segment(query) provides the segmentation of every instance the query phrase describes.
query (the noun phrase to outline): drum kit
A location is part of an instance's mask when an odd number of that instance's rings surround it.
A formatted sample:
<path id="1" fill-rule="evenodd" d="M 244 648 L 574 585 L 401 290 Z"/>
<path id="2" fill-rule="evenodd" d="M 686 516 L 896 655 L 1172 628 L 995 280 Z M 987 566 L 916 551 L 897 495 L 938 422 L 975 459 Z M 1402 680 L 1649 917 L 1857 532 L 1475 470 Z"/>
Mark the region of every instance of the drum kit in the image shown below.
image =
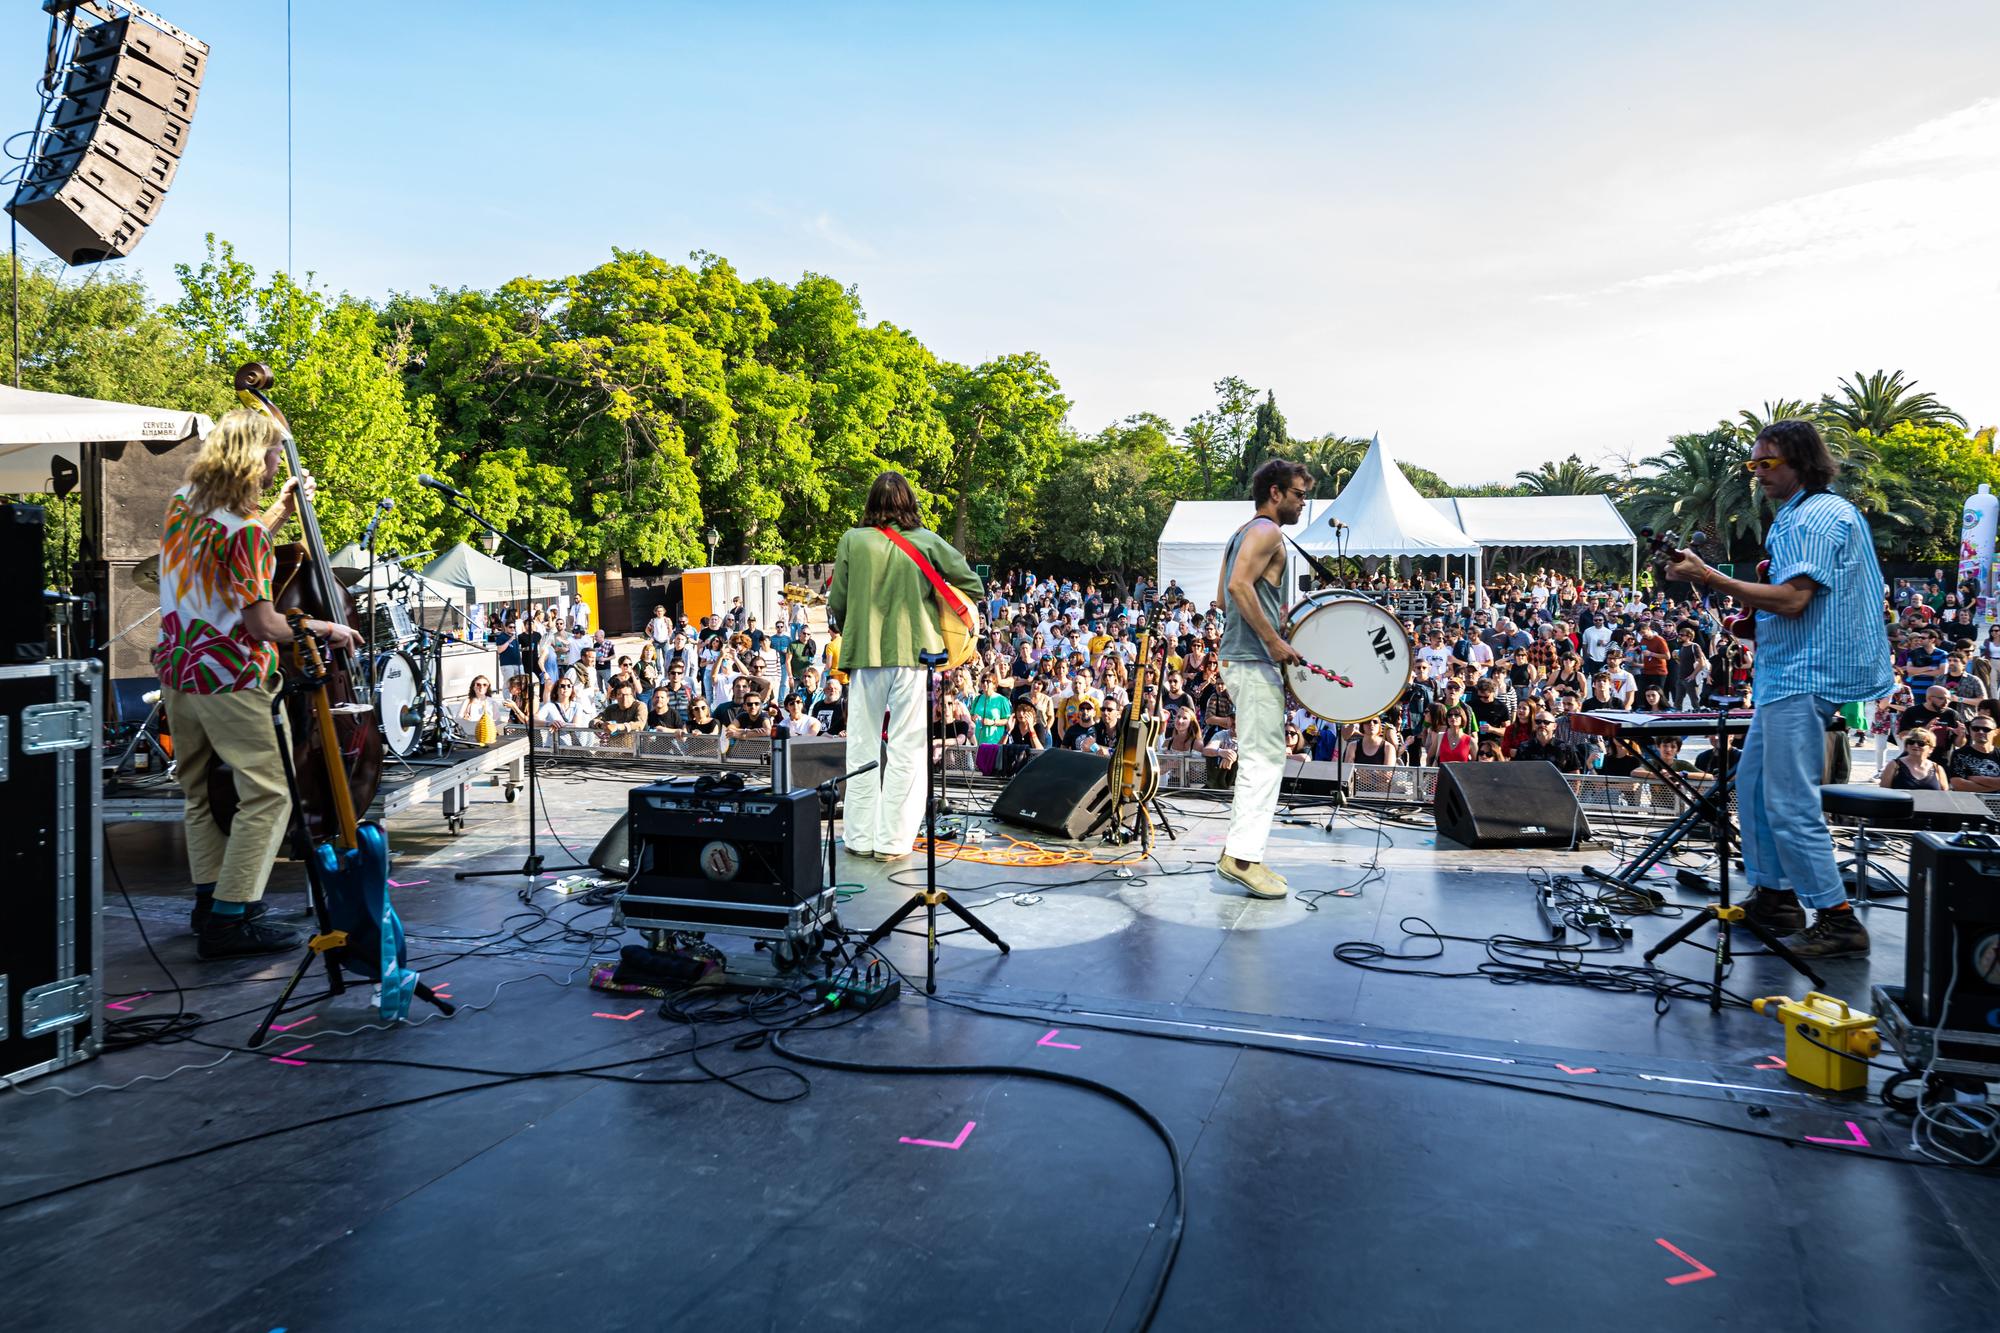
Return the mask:
<path id="1" fill-rule="evenodd" d="M 455 738 L 443 699 L 442 653 L 449 636 L 425 628 L 410 608 L 411 597 L 422 599 L 422 588 L 408 571 L 400 571 L 366 599 L 369 633 L 366 658 L 373 701 L 380 721 L 386 752 L 405 761 L 429 750 L 441 758 L 452 750 Z M 357 588 L 366 586 L 368 570 L 340 571 L 343 578 L 352 577 Z"/>

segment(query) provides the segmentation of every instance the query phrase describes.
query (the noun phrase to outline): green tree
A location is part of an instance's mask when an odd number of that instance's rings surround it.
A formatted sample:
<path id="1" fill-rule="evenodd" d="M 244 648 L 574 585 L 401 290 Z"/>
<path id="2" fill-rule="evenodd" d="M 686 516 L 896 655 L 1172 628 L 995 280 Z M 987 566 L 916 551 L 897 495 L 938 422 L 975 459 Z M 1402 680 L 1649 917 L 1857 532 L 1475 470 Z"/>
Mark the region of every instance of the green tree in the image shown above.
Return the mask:
<path id="1" fill-rule="evenodd" d="M 1074 457 L 1050 478 L 1042 493 L 1047 512 L 1061 519 L 1047 524 L 1038 549 L 1057 559 L 1086 566 L 1095 574 L 1124 573 L 1150 565 L 1173 500 L 1157 485 L 1145 460 L 1132 454 L 1123 452 Z"/>
<path id="2" fill-rule="evenodd" d="M 1030 518 L 1041 482 L 1061 462 L 1065 436 L 1061 427 L 1069 405 L 1049 365 L 1037 352 L 1009 354 L 971 369 L 944 362 L 939 368 L 940 404 L 954 447 L 936 491 L 939 513 L 948 515 L 952 540 L 964 553 L 992 552 Z"/>
<path id="3" fill-rule="evenodd" d="M 218 415 L 234 403 L 227 376 L 218 376 L 199 347 L 174 322 L 151 304 L 139 277 L 94 267 L 82 281 L 65 281 L 72 271 L 50 261 L 21 267 L 22 384 L 25 389 Z M 0 348 L 11 358 L 14 306 L 11 271 L 0 267 Z"/>
<path id="4" fill-rule="evenodd" d="M 410 352 L 405 338 L 384 336 L 374 309 L 366 303 L 300 286 L 282 272 L 260 284 L 254 271 L 211 234 L 206 258 L 199 266 L 177 265 L 182 293 L 167 315 L 205 358 L 217 379 L 227 384 L 237 365 L 254 359 L 271 364 L 276 379 L 271 396 L 293 424 L 303 465 L 318 479 L 319 497 L 316 507 L 327 542 L 336 547 L 358 536 L 382 496 L 396 501 L 377 533 L 384 550 L 423 550 L 434 544 L 441 532 L 439 501 L 416 482 L 418 474 L 437 470 L 436 425 L 428 398 L 407 395 L 402 373 Z"/>
<path id="5" fill-rule="evenodd" d="M 1267 391 L 1264 401 L 1256 405 L 1252 423 L 1235 468 L 1234 481 L 1234 495 L 1248 498 L 1251 493 L 1251 478 L 1266 459 L 1289 456 L 1291 452 L 1287 423 L 1275 404 L 1274 392 Z"/>
<path id="6" fill-rule="evenodd" d="M 1516 479 L 1525 495 L 1568 496 L 1612 493 L 1615 489 L 1615 478 L 1593 466 L 1583 463 L 1578 455 L 1572 454 L 1559 462 L 1544 462 L 1536 469 L 1517 472 Z"/>
<path id="7" fill-rule="evenodd" d="M 1743 465 L 1749 451 L 1740 431 L 1726 422 L 1708 431 L 1672 436 L 1667 451 L 1644 460 L 1645 472 L 1636 478 L 1622 505 L 1633 528 L 1649 527 L 1659 531 L 1674 530 L 1684 535 L 1699 530 L 1707 536 L 1711 559 L 1733 560 L 1744 544 L 1762 542 L 1763 519 Z"/>
<path id="8" fill-rule="evenodd" d="M 1895 481 L 1889 495 L 1900 511 L 1900 521 L 1884 524 L 1884 509 L 1855 496 L 1844 475 L 1836 487 L 1866 513 L 1873 526 L 1878 548 L 1888 560 L 1957 561 L 1963 504 L 1983 482 L 2000 495 L 2000 460 L 1980 439 L 1947 422 L 1903 420 L 1881 438 L 1864 431 L 1855 440 L 1879 458 L 1880 472 Z"/>
<path id="9" fill-rule="evenodd" d="M 1320 498 L 1332 498 L 1342 489 L 1365 457 L 1371 442 L 1363 438 L 1329 434 L 1312 439 L 1295 442 L 1292 448 L 1297 460 L 1307 467 L 1314 479 L 1316 495 Z"/>
<path id="10" fill-rule="evenodd" d="M 1832 434 L 1852 434 L 1866 431 L 1881 439 L 1897 425 L 1906 421 L 1918 424 L 1949 424 L 1964 428 L 1966 421 L 1928 392 L 1916 393 L 1916 381 L 1906 378 L 1904 371 L 1886 372 L 1879 369 L 1869 376 L 1857 371 L 1852 380 L 1840 379 L 1838 393 L 1822 397 L 1819 414 L 1822 425 Z"/>
<path id="11" fill-rule="evenodd" d="M 1237 376 L 1226 376 L 1213 384 L 1217 399 L 1215 406 L 1197 415 L 1184 431 L 1187 448 L 1195 463 L 1201 499 L 1216 498 L 1234 478 L 1255 420 L 1257 390 Z"/>
<path id="12" fill-rule="evenodd" d="M 1768 425 L 1784 420 L 1797 420 L 1818 421 L 1821 410 L 1820 405 L 1802 400 L 1782 398 L 1774 400 L 1767 400 L 1757 409 L 1744 409 L 1739 411 L 1736 425 L 1751 442 Z"/>

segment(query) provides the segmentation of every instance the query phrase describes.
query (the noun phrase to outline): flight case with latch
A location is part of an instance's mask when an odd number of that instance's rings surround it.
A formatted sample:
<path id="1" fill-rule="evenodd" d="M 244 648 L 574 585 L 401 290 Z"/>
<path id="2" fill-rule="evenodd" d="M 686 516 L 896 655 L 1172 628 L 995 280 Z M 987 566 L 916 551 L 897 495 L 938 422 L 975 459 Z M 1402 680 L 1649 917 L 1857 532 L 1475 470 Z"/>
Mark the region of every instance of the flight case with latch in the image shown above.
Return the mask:
<path id="1" fill-rule="evenodd" d="M 96 1054 L 100 1045 L 101 905 L 101 731 L 102 665 L 92 658 L 0 667 L 0 858 L 0 1084 L 64 1068 Z"/>

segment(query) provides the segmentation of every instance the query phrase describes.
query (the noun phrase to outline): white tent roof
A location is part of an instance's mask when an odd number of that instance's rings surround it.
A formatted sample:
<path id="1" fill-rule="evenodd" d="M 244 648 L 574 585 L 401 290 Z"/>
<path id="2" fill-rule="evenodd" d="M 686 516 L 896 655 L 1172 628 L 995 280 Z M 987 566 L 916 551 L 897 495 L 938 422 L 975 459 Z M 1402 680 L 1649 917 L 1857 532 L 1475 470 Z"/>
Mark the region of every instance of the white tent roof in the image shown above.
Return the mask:
<path id="1" fill-rule="evenodd" d="M 1179 501 L 1174 505 L 1158 541 L 1158 583 L 1161 588 L 1174 581 L 1198 607 L 1204 607 L 1213 599 L 1227 545 L 1234 532 L 1253 517 L 1255 508 L 1248 500 L 1228 501 Z M 1310 499 L 1298 525 L 1284 530 L 1290 536 L 1297 538 L 1314 516 L 1333 501 Z M 1303 570 L 1303 563 L 1291 552 L 1291 561 Z M 1287 586 L 1297 587 L 1295 578 Z"/>
<path id="2" fill-rule="evenodd" d="M 1428 556 L 1476 554 L 1479 544 L 1449 518 L 1426 502 L 1391 459 L 1377 435 L 1362 462 L 1338 495 L 1319 513 L 1296 540 L 1314 554 L 1332 554 L 1341 549 L 1349 556 Z M 1332 524 L 1337 521 L 1346 525 L 1345 533 L 1337 534 Z"/>
<path id="3" fill-rule="evenodd" d="M 384 560 L 374 565 L 372 587 L 376 594 L 384 596 L 399 578 L 408 578 L 417 596 L 462 609 L 467 599 L 465 588 L 424 577 L 413 565 L 400 565 Z M 366 601 L 371 587 L 368 560 L 357 544 L 351 542 L 330 555 L 329 564 L 357 600 Z"/>
<path id="4" fill-rule="evenodd" d="M 464 590 L 473 602 L 504 602 L 519 599 L 537 600 L 558 598 L 566 590 L 554 580 L 539 576 L 531 578 L 464 542 L 441 555 L 421 571 L 426 578 Z"/>
<path id="5" fill-rule="evenodd" d="M 1428 503 L 1482 546 L 1548 546 L 1631 545 L 1636 538 L 1608 496 L 1599 495 L 1439 498 Z"/>
<path id="6" fill-rule="evenodd" d="M 56 457 L 77 465 L 80 461 L 80 446 L 91 443 L 186 439 L 189 435 L 205 436 L 213 423 L 203 414 L 104 401 L 0 386 L 0 493 L 32 493 L 47 488 Z"/>

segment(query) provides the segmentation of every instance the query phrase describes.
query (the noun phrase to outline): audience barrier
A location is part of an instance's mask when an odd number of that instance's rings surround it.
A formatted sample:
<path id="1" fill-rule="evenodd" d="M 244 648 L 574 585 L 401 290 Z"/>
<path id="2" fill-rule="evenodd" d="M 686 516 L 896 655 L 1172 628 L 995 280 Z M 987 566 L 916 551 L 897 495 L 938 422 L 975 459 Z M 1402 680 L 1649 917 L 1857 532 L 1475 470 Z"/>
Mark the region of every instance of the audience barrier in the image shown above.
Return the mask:
<path id="1" fill-rule="evenodd" d="M 535 740 L 548 760 L 628 763 L 663 772 L 769 772 L 774 742 L 770 738 L 648 732 L 606 736 L 541 727 Z M 1584 811 L 1612 818 L 1671 819 L 1683 811 L 1679 797 L 1659 780 L 1573 774 L 1566 776 Z M 1434 800 L 1437 769 L 1417 766 L 1353 765 L 1347 767 L 1356 803 L 1429 806 Z M 1201 753 L 1157 753 L 1162 790 L 1210 789 L 1226 785 L 1226 775 Z M 941 773 L 945 781 L 1002 786 L 1006 776 L 983 772 L 978 765 L 978 746 L 943 745 Z M 524 729 L 514 725 L 505 730 L 518 735 Z"/>

